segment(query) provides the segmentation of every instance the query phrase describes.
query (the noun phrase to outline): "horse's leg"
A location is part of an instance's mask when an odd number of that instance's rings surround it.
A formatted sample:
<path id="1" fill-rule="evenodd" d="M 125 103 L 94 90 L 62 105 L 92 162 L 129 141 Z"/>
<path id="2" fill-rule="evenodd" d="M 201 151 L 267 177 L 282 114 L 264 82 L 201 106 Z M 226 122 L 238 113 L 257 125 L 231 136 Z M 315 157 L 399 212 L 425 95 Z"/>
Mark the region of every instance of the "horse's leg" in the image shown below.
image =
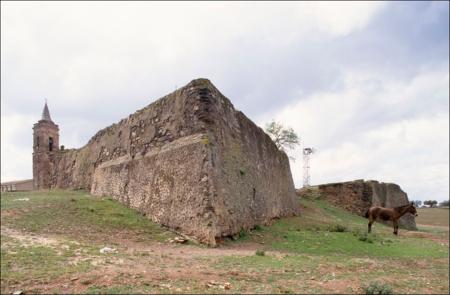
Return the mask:
<path id="1" fill-rule="evenodd" d="M 369 217 L 368 229 L 368 233 L 371 233 L 371 228 L 374 221 L 372 217 Z"/>
<path id="2" fill-rule="evenodd" d="M 397 220 L 393 220 L 394 232 L 392 232 L 396 235 L 398 235 L 398 222 Z"/>

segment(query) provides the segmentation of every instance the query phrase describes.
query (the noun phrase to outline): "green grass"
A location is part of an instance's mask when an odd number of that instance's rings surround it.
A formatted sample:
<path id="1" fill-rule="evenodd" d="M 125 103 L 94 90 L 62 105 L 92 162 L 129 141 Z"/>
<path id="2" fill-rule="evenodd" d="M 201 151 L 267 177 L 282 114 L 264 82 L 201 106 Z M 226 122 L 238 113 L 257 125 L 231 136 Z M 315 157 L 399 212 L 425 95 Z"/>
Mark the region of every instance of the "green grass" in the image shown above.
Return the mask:
<path id="1" fill-rule="evenodd" d="M 87 289 L 86 293 L 89 294 L 124 294 L 149 293 L 150 289 L 151 288 L 144 288 L 129 284 L 123 284 L 125 285 L 107 286 L 92 286 Z"/>
<path id="2" fill-rule="evenodd" d="M 281 234 L 273 233 L 274 239 L 270 244 L 273 249 L 281 250 L 285 250 L 297 253 L 304 253 L 320 255 L 340 255 L 363 256 L 390 257 L 445 257 L 447 253 L 446 249 L 442 246 L 431 241 L 429 242 L 422 239 L 406 239 L 392 237 L 392 242 L 388 243 L 384 242 L 384 238 L 376 238 L 373 243 L 367 243 L 359 239 L 359 235 L 355 235 L 349 232 L 338 233 L 332 232 L 317 232 L 305 230 L 285 232 L 283 228 L 278 228 Z"/>
<path id="3" fill-rule="evenodd" d="M 259 233 L 264 235 L 263 239 L 250 234 L 246 240 L 263 242 L 271 249 L 295 253 L 321 255 L 345 255 L 355 257 L 390 257 L 395 258 L 445 257 L 449 254 L 447 248 L 433 241 L 425 241 L 421 239 L 401 236 L 405 231 L 400 230 L 400 236 L 392 235 L 392 229 L 380 223 L 373 224 L 373 233 L 367 235 L 367 220 L 335 207 L 323 201 L 316 201 L 302 200 L 306 205 L 315 208 L 314 213 L 305 213 L 304 216 L 281 219 L 269 227 L 262 227 Z"/>
<path id="4" fill-rule="evenodd" d="M 61 276 L 67 274 L 89 271 L 92 268 L 89 260 L 81 261 L 73 264 L 69 262 L 77 257 L 77 249 L 82 250 L 86 254 L 92 255 L 93 249 L 89 247 L 81 247 L 78 245 L 68 243 L 63 247 L 55 247 L 40 245 L 24 245 L 21 241 L 2 235 L 1 262 L 1 281 L 7 283 L 14 283 L 26 280 L 40 280 L 45 281 L 49 279 L 53 279 Z"/>
<path id="5" fill-rule="evenodd" d="M 319 199 L 302 199 L 302 216 L 282 219 L 269 226 L 260 227 L 258 231 L 250 231 L 245 237 L 232 243 L 242 243 L 253 242 L 260 243 L 266 254 L 265 256 L 256 255 L 243 257 L 231 256 L 220 258 L 215 262 L 218 269 L 235 269 L 252 274 L 256 277 L 268 277 L 274 282 L 279 281 L 279 284 L 273 283 L 272 288 L 266 288 L 261 292 L 281 292 L 282 288 L 300 293 L 309 293 L 314 292 L 323 293 L 325 290 L 313 284 L 296 285 L 295 281 L 307 282 L 315 278 L 325 282 L 329 280 L 356 280 L 361 286 L 377 279 L 387 280 L 396 278 L 391 284 L 395 291 L 422 292 L 430 289 L 430 285 L 434 284 L 434 292 L 448 292 L 448 260 L 449 250 L 447 245 L 434 240 L 408 235 L 406 230 L 400 230 L 399 236 L 392 235 L 392 227 L 377 223 L 373 226 L 371 235 L 367 233 L 367 219 L 350 213 Z M 331 269 L 339 267 L 336 277 L 330 277 Z M 350 289 L 345 292 L 363 292 L 363 289 Z M 286 255 L 274 255 L 270 251 L 278 251 Z M 410 277 L 421 277 L 421 280 L 411 281 Z M 246 292 L 244 286 L 240 285 L 239 292 Z M 320 266 L 326 266 L 321 271 Z"/>
<path id="6" fill-rule="evenodd" d="M 85 192 L 79 191 L 48 191 L 44 192 L 6 193 L 2 195 L 1 206 L 2 212 L 10 212 L 1 221 L 6 225 L 16 227 L 26 231 L 38 233 L 53 233 L 67 235 L 78 238 L 97 239 L 99 235 L 108 238 L 114 233 L 133 234 L 135 238 L 142 240 L 151 240 L 162 241 L 174 235 L 147 218 L 139 214 L 134 210 L 126 207 L 118 202 L 108 198 L 101 198 L 92 196 Z M 29 201 L 19 201 L 23 198 L 29 198 Z"/>
<path id="7" fill-rule="evenodd" d="M 41 192 L 2 193 L 1 198 L 2 225 L 31 237 L 49 236 L 56 237 L 57 242 L 48 245 L 34 242 L 29 238 L 24 241 L 2 234 L 1 259 L 1 271 L 2 293 L 4 292 L 3 286 L 12 286 L 26 282 L 45 285 L 49 280 L 65 277 L 71 274 L 82 274 L 97 268 L 91 263 L 94 259 L 99 266 L 110 264 L 114 257 L 120 258 L 127 257 L 123 250 L 118 253 L 105 255 L 99 253 L 99 249 L 107 245 L 120 248 L 120 239 L 138 242 L 160 242 L 174 236 L 174 234 L 131 209 L 111 199 L 94 197 L 83 191 L 44 191 Z M 28 289 L 31 293 L 37 290 Z M 20 200 L 27 197 L 28 201 Z"/>

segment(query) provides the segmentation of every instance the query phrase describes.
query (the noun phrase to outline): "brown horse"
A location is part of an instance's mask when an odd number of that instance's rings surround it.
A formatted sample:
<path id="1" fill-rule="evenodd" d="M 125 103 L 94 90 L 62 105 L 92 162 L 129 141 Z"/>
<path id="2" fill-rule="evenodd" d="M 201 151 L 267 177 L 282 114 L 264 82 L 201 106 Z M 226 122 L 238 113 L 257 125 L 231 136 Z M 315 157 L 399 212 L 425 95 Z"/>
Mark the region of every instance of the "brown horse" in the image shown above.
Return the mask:
<path id="1" fill-rule="evenodd" d="M 365 217 L 369 219 L 368 228 L 368 233 L 370 233 L 372 225 L 377 218 L 378 218 L 384 221 L 393 220 L 394 234 L 397 235 L 398 233 L 398 221 L 400 217 L 407 213 L 410 213 L 418 217 L 417 211 L 415 207 L 413 202 L 407 205 L 394 208 L 387 208 L 376 206 L 369 208 L 365 214 Z"/>

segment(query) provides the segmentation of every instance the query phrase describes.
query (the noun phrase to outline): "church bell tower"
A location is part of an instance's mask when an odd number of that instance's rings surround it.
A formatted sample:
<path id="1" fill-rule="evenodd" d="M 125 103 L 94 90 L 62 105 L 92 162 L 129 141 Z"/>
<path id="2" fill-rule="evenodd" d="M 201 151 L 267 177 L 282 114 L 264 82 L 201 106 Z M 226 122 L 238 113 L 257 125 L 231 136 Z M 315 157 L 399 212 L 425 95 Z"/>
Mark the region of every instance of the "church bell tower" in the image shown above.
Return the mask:
<path id="1" fill-rule="evenodd" d="M 51 186 L 51 174 L 52 174 L 54 158 L 57 151 L 59 151 L 59 127 L 51 119 L 49 110 L 46 102 L 42 113 L 42 117 L 33 127 L 33 181 L 34 189 L 49 189 Z"/>

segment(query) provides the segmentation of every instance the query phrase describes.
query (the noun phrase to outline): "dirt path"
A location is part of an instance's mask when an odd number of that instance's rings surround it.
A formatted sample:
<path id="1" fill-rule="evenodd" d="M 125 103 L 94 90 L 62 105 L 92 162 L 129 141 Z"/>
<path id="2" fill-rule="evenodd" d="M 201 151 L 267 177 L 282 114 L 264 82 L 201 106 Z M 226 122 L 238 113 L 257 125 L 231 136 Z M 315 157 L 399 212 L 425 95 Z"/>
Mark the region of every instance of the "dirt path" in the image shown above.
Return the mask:
<path id="1" fill-rule="evenodd" d="M 449 226 L 437 225 L 420 224 L 417 224 L 417 226 L 422 227 L 426 227 L 424 228 L 428 227 L 431 228 L 438 229 L 442 230 L 447 231 L 449 230 Z"/>
<path id="2" fill-rule="evenodd" d="M 202 246 L 174 244 L 166 242 L 134 242 L 130 240 L 120 240 L 114 245 L 103 245 L 116 249 L 116 254 L 99 254 L 89 255 L 85 254 L 68 258 L 67 264 L 74 264 L 88 260 L 94 267 L 92 271 L 75 275 L 66 275 L 50 282 L 26 282 L 22 287 L 29 290 L 33 290 L 45 293 L 57 289 L 62 293 L 83 293 L 91 286 L 108 286 L 147 283 L 153 287 L 173 292 L 179 291 L 172 282 L 180 281 L 192 281 L 201 282 L 205 285 L 213 283 L 212 287 L 224 287 L 230 277 L 248 278 L 248 274 L 243 273 L 236 270 L 221 270 L 213 268 L 215 260 L 227 256 L 249 256 L 254 255 L 256 250 L 261 248 L 261 244 L 251 243 L 246 243 L 230 245 L 225 245 L 215 248 L 209 248 Z M 24 246 L 45 246 L 57 250 L 64 248 L 68 249 L 68 244 L 77 245 L 81 248 L 75 251 L 82 254 L 83 243 L 81 243 L 58 236 L 38 235 L 9 228 L 1 225 L 1 232 L 3 236 L 18 240 Z M 2 242 L 2 247 L 8 249 L 10 244 Z M 278 256 L 282 253 L 273 253 Z M 101 245 L 101 241 L 95 242 Z"/>
<path id="3" fill-rule="evenodd" d="M 255 251 L 262 248 L 261 244 L 253 243 L 244 243 L 236 245 L 222 245 L 215 248 L 211 248 L 202 246 L 188 245 L 172 244 L 165 242 L 136 242 L 129 240 L 121 240 L 117 241 L 118 247 L 124 250 L 126 253 L 131 254 L 138 252 L 145 252 L 176 256 L 181 258 L 192 257 L 220 257 L 233 255 L 244 256 L 253 255 Z M 40 234 L 35 234 L 21 231 L 1 225 L 1 234 L 18 240 L 25 246 L 31 245 L 38 246 L 56 246 L 67 243 L 79 244 L 77 241 L 69 240 L 59 236 L 52 236 Z M 97 243 L 101 243 L 99 240 Z"/>
<path id="4" fill-rule="evenodd" d="M 441 236 L 438 236 L 432 233 L 424 232 L 419 232 L 409 231 L 403 234 L 406 235 L 404 236 L 419 238 L 423 238 L 428 239 L 433 241 L 438 242 L 443 245 L 449 245 L 449 239 Z"/>
<path id="5" fill-rule="evenodd" d="M 417 224 L 418 227 L 433 229 L 437 230 L 441 230 L 444 232 L 440 234 L 421 231 L 408 231 L 406 235 L 408 236 L 420 238 L 424 238 L 432 240 L 448 246 L 449 244 L 449 227 L 447 226 L 433 225 L 421 224 Z"/>

